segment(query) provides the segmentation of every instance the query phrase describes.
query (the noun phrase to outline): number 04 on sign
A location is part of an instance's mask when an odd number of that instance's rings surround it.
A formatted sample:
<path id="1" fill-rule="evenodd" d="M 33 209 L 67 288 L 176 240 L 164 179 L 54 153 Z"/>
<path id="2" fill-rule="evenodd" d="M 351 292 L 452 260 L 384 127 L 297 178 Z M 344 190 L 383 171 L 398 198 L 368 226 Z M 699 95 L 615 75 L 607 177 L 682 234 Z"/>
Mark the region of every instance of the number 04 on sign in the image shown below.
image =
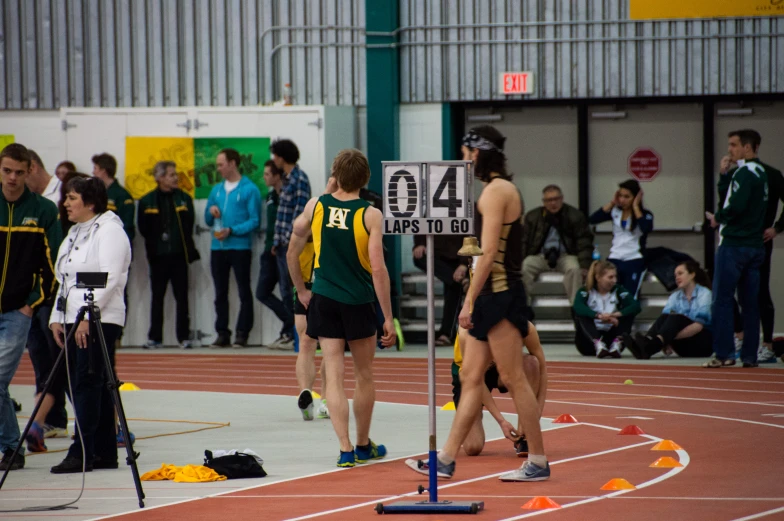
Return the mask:
<path id="1" fill-rule="evenodd" d="M 384 180 L 384 233 L 392 235 L 473 235 L 473 176 L 471 162 L 454 161 L 452 162 L 427 162 L 421 163 L 383 162 Z"/>

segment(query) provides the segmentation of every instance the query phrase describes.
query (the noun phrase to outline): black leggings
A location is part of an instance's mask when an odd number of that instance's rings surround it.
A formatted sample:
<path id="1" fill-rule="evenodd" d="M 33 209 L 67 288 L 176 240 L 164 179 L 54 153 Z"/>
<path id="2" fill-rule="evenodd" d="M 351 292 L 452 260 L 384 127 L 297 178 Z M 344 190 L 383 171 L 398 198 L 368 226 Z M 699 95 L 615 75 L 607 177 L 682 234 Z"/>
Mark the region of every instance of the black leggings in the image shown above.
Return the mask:
<path id="1" fill-rule="evenodd" d="M 662 347 L 668 345 L 672 347 L 673 351 L 681 357 L 709 357 L 713 351 L 712 335 L 709 329 L 705 327 L 698 333 L 690 337 L 676 340 L 676 336 L 684 329 L 695 322 L 683 315 L 677 314 L 663 314 L 656 321 L 645 336 L 652 338 L 662 336 Z M 647 354 L 652 356 L 662 348 L 651 346 Z"/>
<path id="2" fill-rule="evenodd" d="M 619 326 L 614 326 L 606 331 L 599 331 L 594 323 L 594 319 L 581 316 L 575 316 L 575 323 L 576 332 L 575 339 L 575 344 L 579 352 L 585 356 L 596 356 L 596 349 L 594 344 L 594 340 L 599 339 L 609 346 L 615 338 L 630 333 L 634 318 L 633 316 L 619 317 Z"/>
<path id="3" fill-rule="evenodd" d="M 775 310 L 770 291 L 770 283 L 771 261 L 773 246 L 772 241 L 764 242 L 765 254 L 764 259 L 760 269 L 760 285 L 758 297 L 759 311 L 763 335 L 763 343 L 772 343 L 775 318 Z M 737 334 L 743 331 L 743 324 L 742 313 L 739 307 L 736 299 L 734 305 L 734 329 Z"/>

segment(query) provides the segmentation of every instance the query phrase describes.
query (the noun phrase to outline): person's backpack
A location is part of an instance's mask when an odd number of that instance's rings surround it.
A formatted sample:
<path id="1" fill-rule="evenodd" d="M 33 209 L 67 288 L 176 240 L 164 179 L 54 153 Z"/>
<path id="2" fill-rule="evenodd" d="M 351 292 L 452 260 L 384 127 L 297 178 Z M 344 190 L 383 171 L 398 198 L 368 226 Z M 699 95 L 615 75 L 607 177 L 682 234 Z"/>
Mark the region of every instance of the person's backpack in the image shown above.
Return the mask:
<path id="1" fill-rule="evenodd" d="M 220 475 L 226 476 L 227 479 L 255 478 L 268 476 L 255 457 L 244 453 L 239 453 L 213 458 L 212 451 L 205 450 L 205 457 L 204 466 L 212 469 Z"/>

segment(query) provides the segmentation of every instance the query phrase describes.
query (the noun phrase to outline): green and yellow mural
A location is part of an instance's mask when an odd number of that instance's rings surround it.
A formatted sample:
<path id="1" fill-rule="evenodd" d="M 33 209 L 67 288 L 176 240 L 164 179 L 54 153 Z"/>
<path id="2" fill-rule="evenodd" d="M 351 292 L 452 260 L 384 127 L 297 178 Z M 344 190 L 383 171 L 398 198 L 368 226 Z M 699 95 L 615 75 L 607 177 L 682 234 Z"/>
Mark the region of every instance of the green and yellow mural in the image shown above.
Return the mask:
<path id="1" fill-rule="evenodd" d="M 157 161 L 170 160 L 176 162 L 180 183 L 180 188 L 192 195 L 195 199 L 206 199 L 214 185 L 222 180 L 215 166 L 215 159 L 220 150 L 227 148 L 235 148 L 241 155 L 240 172 L 251 179 L 259 188 L 263 198 L 268 192 L 263 180 L 263 165 L 270 157 L 270 138 L 175 138 L 153 137 L 126 137 L 125 187 L 136 200 L 156 188 L 152 170 Z"/>

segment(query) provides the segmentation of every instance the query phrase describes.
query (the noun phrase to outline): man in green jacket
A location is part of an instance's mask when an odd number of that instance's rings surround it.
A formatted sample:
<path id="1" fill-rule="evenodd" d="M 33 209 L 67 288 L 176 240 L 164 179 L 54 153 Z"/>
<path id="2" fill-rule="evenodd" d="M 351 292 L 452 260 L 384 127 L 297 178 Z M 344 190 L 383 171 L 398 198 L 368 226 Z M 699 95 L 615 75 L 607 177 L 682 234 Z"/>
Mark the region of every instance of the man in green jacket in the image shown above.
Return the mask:
<path id="1" fill-rule="evenodd" d="M 55 280 L 53 259 L 56 258 L 62 237 L 57 208 L 52 202 L 30 191 L 25 184 L 25 177 L 30 173 L 31 159 L 28 151 L 22 144 L 12 144 L 5 147 L 0 154 L 0 178 L 2 182 L 0 193 L 0 256 L 2 260 L 2 273 L 0 277 L 0 449 L 2 456 L 0 471 L 23 469 L 25 462 L 23 454 L 14 452 L 19 442 L 20 432 L 12 400 L 9 394 L 9 385 L 17 369 L 25 347 L 34 309 L 54 292 Z"/>
<path id="2" fill-rule="evenodd" d="M 765 256 L 760 271 L 760 289 L 758 298 L 763 338 L 763 342 L 758 352 L 758 363 L 776 363 L 776 358 L 773 349 L 773 340 L 775 317 L 775 309 L 770 290 L 770 281 L 773 241 L 777 235 L 784 232 L 784 210 L 776 221 L 779 201 L 784 202 L 784 177 L 780 171 L 763 161 L 759 161 L 766 171 L 769 186 L 768 203 L 764 226 L 764 242 Z M 729 156 L 725 156 L 721 162 L 720 176 L 718 187 L 720 201 L 724 201 L 734 172 L 737 168 Z M 744 338 L 741 311 L 736 309 L 735 319 L 736 351 Z M 758 132 L 751 130 L 755 137 L 755 159 L 759 159 L 757 155 L 761 144 L 761 137 Z"/>
<path id="3" fill-rule="evenodd" d="M 107 153 L 103 153 L 92 156 L 92 161 L 94 165 L 93 171 L 93 175 L 103 181 L 107 188 L 108 206 L 108 210 L 113 211 L 122 220 L 126 234 L 132 246 L 135 235 L 134 217 L 135 211 L 134 201 L 129 192 L 116 181 L 117 163 L 116 159 L 111 155 Z"/>
<path id="4" fill-rule="evenodd" d="M 718 367 L 734 365 L 733 318 L 734 296 L 737 289 L 743 313 L 744 337 L 741 358 L 744 367 L 756 367 L 760 322 L 758 297 L 760 284 L 760 268 L 764 259 L 764 228 L 769 196 L 768 176 L 765 168 L 755 156 L 756 133 L 749 130 L 729 132 L 728 151 L 731 159 L 738 164 L 729 181 L 729 186 L 721 208 L 716 214 L 706 213 L 712 227 L 719 228 L 720 244 L 717 250 L 713 286 L 714 358 L 704 366 L 709 367 Z"/>
<path id="5" fill-rule="evenodd" d="M 179 345 L 185 349 L 191 348 L 188 297 L 188 265 L 200 258 L 193 241 L 194 214 L 192 197 L 178 188 L 178 176 L 175 163 L 171 161 L 159 161 L 154 167 L 153 172 L 158 188 L 139 199 L 138 225 L 139 231 L 144 238 L 150 269 L 152 296 L 150 312 L 151 318 L 147 344 L 144 348 L 154 349 L 162 346 L 163 337 L 164 299 L 168 284 L 171 282 L 177 307 L 176 332 Z"/>
<path id="6" fill-rule="evenodd" d="M 530 299 L 535 280 L 544 271 L 556 271 L 564 274 L 563 283 L 570 305 L 574 302 L 575 294 L 582 284 L 592 261 L 593 243 L 594 238 L 585 215 L 577 209 L 565 203 L 562 191 L 557 185 L 547 185 L 543 191 L 543 205 L 528 212 L 525 217 L 525 258 L 523 264 L 523 280 L 527 295 Z"/>

